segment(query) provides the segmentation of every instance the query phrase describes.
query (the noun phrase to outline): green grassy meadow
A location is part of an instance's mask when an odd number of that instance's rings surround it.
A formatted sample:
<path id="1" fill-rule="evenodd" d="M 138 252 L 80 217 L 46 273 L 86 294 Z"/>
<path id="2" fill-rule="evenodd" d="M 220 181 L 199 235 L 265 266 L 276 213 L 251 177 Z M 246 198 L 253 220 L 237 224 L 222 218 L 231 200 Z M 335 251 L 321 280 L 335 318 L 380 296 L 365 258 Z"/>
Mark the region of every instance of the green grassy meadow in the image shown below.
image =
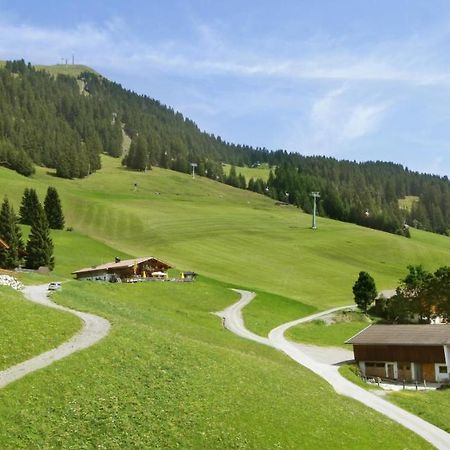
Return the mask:
<path id="1" fill-rule="evenodd" d="M 450 389 L 440 391 L 400 392 L 389 394 L 388 399 L 399 406 L 404 408 L 450 433 Z"/>
<path id="2" fill-rule="evenodd" d="M 55 76 L 59 74 L 72 76 L 77 77 L 82 73 L 87 71 L 97 74 L 99 73 L 87 66 L 79 64 L 55 64 L 53 65 L 34 65 L 36 70 L 42 70 L 47 72 Z M 0 59 L 0 68 L 4 66 L 6 61 Z"/>
<path id="3" fill-rule="evenodd" d="M 319 309 L 337 305 L 352 303 L 351 287 L 360 270 L 368 270 L 374 277 L 379 289 L 392 288 L 404 274 L 407 265 L 413 263 L 422 264 L 431 270 L 450 261 L 449 238 L 413 230 L 411 240 L 401 237 L 319 217 L 319 230 L 310 230 L 310 217 L 293 207 L 278 207 L 272 199 L 249 192 L 240 190 L 200 177 L 193 180 L 188 175 L 156 168 L 147 173 L 130 172 L 121 168 L 118 160 L 104 157 L 102 170 L 84 180 L 65 180 L 56 178 L 45 169 L 40 168 L 31 180 L 4 169 L 0 169 L 0 192 L 6 192 L 18 207 L 23 190 L 27 186 L 36 187 L 42 199 L 48 184 L 54 185 L 60 193 L 66 214 L 67 225 L 96 240 L 131 255 L 154 255 L 183 270 L 193 270 L 212 279 L 285 297 Z M 134 191 L 134 182 L 138 182 L 138 190 Z"/>
<path id="4" fill-rule="evenodd" d="M 367 390 L 382 390 L 381 386 L 380 388 L 375 384 L 367 383 L 360 378 L 358 374 L 359 369 L 356 364 L 345 364 L 340 366 L 338 370 L 341 375 L 345 378 L 363 388 Z"/>
<path id="5" fill-rule="evenodd" d="M 331 387 L 308 371 L 272 349 L 241 339 L 222 329 L 219 319 L 209 312 L 222 309 L 236 300 L 236 295 L 220 282 L 200 281 L 188 284 L 152 283 L 129 285 L 118 285 L 70 282 L 56 296 L 57 301 L 73 308 L 91 311 L 109 319 L 113 326 L 111 333 L 100 343 L 88 350 L 80 352 L 5 388 L 0 391 L 0 448 L 17 448 L 297 448 L 300 441 L 303 448 L 427 448 L 426 444 L 415 435 L 356 402 L 334 394 Z"/>
<path id="6" fill-rule="evenodd" d="M 343 312 L 336 315 L 334 319 L 337 322 L 329 324 L 322 320 L 317 320 L 301 324 L 288 330 L 286 336 L 291 340 L 303 343 L 322 346 L 330 346 L 341 347 L 351 351 L 351 346 L 345 344 L 345 341 L 353 336 L 371 324 L 372 322 L 370 318 L 358 312 Z"/>
<path id="7" fill-rule="evenodd" d="M 69 357 L 0 391 L 0 448 L 55 447 L 79 448 L 83 446 L 110 448 L 138 447 L 237 448 L 297 448 L 300 441 L 304 447 L 388 448 L 423 448 L 426 444 L 391 421 L 353 401 L 336 395 L 326 383 L 274 350 L 238 338 L 222 329 L 219 319 L 212 315 L 238 299 L 228 286 L 257 291 L 257 298 L 243 311 L 248 328 L 262 335 L 282 323 L 328 307 L 352 303 L 351 287 L 361 269 L 372 273 L 379 289 L 394 287 L 409 263 L 422 264 L 430 270 L 449 262 L 449 238 L 413 230 L 411 240 L 320 217 L 318 231 L 310 230 L 310 217 L 293 207 L 278 207 L 272 199 L 201 178 L 156 168 L 145 174 L 121 169 L 119 161 L 104 156 L 102 170 L 83 180 L 58 179 L 49 169 L 39 168 L 31 179 L 0 167 L 0 193 L 8 196 L 18 210 L 24 187 L 34 187 L 42 200 L 49 185 L 56 186 L 61 197 L 68 225 L 75 231 L 54 231 L 56 268 L 50 276 L 23 275 L 24 282 L 43 282 L 52 279 L 68 279 L 72 270 L 109 261 L 116 257 L 155 255 L 180 270 L 194 270 L 201 275 L 195 284 L 151 283 L 123 286 L 70 282 L 55 296 L 58 302 L 108 318 L 114 326 L 109 336 L 92 348 Z"/>
<path id="8" fill-rule="evenodd" d="M 14 275 L 26 284 L 36 284 L 45 283 L 51 281 L 61 281 L 73 279 L 72 272 L 78 269 L 101 264 L 114 260 L 115 255 L 125 260 L 131 256 L 93 239 L 76 231 L 51 230 L 52 238 L 54 245 L 54 253 L 56 264 L 54 270 L 48 275 L 33 273 L 18 273 Z M 30 230 L 30 226 L 22 226 L 22 232 L 25 241 Z"/>
<path id="9" fill-rule="evenodd" d="M 252 302 L 244 308 L 246 326 L 260 336 L 266 337 L 272 329 L 281 324 L 289 321 L 295 318 L 300 318 L 312 314 L 316 312 L 316 308 L 310 305 L 304 304 L 298 301 L 289 298 L 261 291 L 255 290 L 256 296 Z"/>
<path id="10" fill-rule="evenodd" d="M 412 206 L 414 203 L 419 201 L 419 197 L 417 196 L 406 196 L 403 198 L 399 199 L 398 203 L 400 208 L 405 209 L 409 211 L 411 210 Z"/>
<path id="11" fill-rule="evenodd" d="M 81 328 L 81 321 L 73 315 L 58 311 L 24 300 L 22 294 L 8 287 L 0 286 L 0 315 L 1 319 L 0 334 L 0 371 L 26 360 L 42 352 L 52 349 L 68 339 Z"/>
<path id="12" fill-rule="evenodd" d="M 263 181 L 267 181 L 269 177 L 270 170 L 268 164 L 263 164 L 259 167 L 247 167 L 235 166 L 237 174 L 241 174 L 245 176 L 247 183 L 252 178 L 256 179 L 259 178 L 263 180 Z M 228 175 L 232 165 L 224 164 L 223 167 L 224 173 Z"/>

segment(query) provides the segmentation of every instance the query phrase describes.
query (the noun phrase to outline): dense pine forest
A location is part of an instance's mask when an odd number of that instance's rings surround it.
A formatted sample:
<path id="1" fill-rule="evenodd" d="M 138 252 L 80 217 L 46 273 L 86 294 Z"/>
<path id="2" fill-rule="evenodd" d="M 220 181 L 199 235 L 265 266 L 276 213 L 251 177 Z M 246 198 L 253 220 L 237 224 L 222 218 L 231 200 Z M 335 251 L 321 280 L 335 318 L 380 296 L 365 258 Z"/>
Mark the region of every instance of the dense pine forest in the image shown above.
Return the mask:
<path id="1" fill-rule="evenodd" d="M 395 233 L 409 235 L 409 225 L 447 235 L 450 229 L 450 184 L 448 178 L 412 172 L 400 165 L 378 161 L 362 163 L 276 151 L 229 143 L 214 135 L 201 131 L 194 122 L 154 99 L 136 94 L 88 70 L 80 74 L 78 78 L 66 75 L 53 76 L 22 61 L 8 61 L 0 71 L 0 163 L 26 176 L 33 175 L 35 164 L 55 169 L 58 176 L 66 178 L 83 178 L 101 167 L 100 154 L 105 153 L 121 159 L 122 163 L 131 170 L 150 170 L 153 165 L 189 173 L 191 161 L 198 164 L 197 174 L 269 196 L 279 201 L 293 203 L 309 213 L 312 205 L 309 195 L 311 191 L 320 191 L 319 211 L 321 215 Z M 222 166 L 223 162 L 236 166 L 253 166 L 265 162 L 273 169 L 268 180 L 256 179 L 246 180 L 233 169 L 225 176 Z M 409 208 L 402 208 L 398 200 L 406 196 L 414 196 L 418 198 Z M 123 136 L 131 138 L 131 147 L 124 152 Z"/>

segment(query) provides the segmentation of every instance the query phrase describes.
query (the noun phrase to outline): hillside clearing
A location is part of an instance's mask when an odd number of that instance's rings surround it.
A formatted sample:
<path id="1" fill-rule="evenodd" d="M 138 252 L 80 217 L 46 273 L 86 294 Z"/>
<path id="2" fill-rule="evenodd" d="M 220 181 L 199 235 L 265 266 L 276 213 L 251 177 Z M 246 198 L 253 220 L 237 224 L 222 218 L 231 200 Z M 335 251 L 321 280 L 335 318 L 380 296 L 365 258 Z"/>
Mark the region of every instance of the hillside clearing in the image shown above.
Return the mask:
<path id="1" fill-rule="evenodd" d="M 259 178 L 263 180 L 263 181 L 267 181 L 269 177 L 270 171 L 268 164 L 264 164 L 259 167 L 247 167 L 235 166 L 237 175 L 241 174 L 245 176 L 247 183 L 252 178 L 256 179 Z M 231 164 L 223 164 L 223 172 L 227 175 L 229 174 L 231 168 Z"/>

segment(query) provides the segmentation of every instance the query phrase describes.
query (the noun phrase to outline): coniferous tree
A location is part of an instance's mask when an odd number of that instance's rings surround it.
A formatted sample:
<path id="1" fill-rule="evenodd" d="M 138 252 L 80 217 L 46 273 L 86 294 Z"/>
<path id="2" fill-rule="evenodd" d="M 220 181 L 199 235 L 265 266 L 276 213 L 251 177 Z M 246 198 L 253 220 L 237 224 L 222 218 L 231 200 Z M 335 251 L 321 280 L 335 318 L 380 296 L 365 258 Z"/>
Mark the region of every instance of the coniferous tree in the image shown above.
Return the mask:
<path id="1" fill-rule="evenodd" d="M 374 279 L 372 277 L 369 273 L 362 271 L 359 274 L 358 278 L 353 287 L 353 291 L 355 302 L 360 309 L 366 313 L 368 308 L 375 299 L 377 295 L 377 292 Z"/>
<path id="2" fill-rule="evenodd" d="M 20 223 L 28 225 L 31 225 L 33 222 L 37 213 L 38 208 L 40 205 L 36 190 L 32 188 L 26 188 L 23 195 L 19 213 L 20 213 Z"/>
<path id="3" fill-rule="evenodd" d="M 138 135 L 135 139 L 132 140 L 129 151 L 123 162 L 128 168 L 141 171 L 151 168 L 149 161 L 148 146 L 146 139 L 142 135 Z"/>
<path id="4" fill-rule="evenodd" d="M 17 218 L 11 205 L 6 197 L 5 198 L 0 209 L 0 238 L 10 247 L 7 249 L 0 249 L 0 267 L 11 269 L 17 267 L 20 263 L 20 259 L 23 252 L 23 243 L 20 229 L 17 223 Z"/>
<path id="5" fill-rule="evenodd" d="M 47 219 L 44 210 L 39 203 L 32 225 L 26 248 L 26 267 L 32 269 L 37 269 L 42 266 L 47 266 L 50 270 L 54 268 L 53 244 L 50 234 Z"/>
<path id="6" fill-rule="evenodd" d="M 44 209 L 49 226 L 52 229 L 64 229 L 65 222 L 61 204 L 59 196 L 57 190 L 53 187 L 50 186 L 47 191 L 47 193 L 44 202 Z"/>

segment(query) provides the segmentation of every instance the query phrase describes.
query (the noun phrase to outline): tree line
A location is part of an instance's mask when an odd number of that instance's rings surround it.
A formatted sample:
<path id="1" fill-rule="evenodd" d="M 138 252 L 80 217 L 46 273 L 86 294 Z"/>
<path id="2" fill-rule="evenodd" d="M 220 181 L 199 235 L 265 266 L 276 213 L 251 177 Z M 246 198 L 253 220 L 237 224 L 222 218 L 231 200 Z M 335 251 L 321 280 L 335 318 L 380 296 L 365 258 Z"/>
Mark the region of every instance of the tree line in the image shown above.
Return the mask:
<path id="1" fill-rule="evenodd" d="M 49 187 L 42 207 L 35 189 L 25 189 L 20 208 L 19 216 L 17 216 L 13 207 L 5 195 L 0 211 L 0 237 L 8 246 L 0 248 L 0 268 L 13 269 L 19 266 L 24 262 L 26 269 L 37 269 L 42 266 L 48 267 L 51 271 L 54 267 L 53 245 L 49 229 L 64 229 L 64 217 L 59 196 L 55 188 Z M 30 231 L 26 245 L 24 245 L 22 233 L 19 224 L 30 225 Z"/>
<path id="2" fill-rule="evenodd" d="M 122 163 L 131 170 L 150 170 L 154 166 L 190 173 L 190 163 L 197 163 L 197 174 L 240 188 L 247 189 L 296 205 L 306 212 L 311 212 L 312 204 L 309 195 L 311 191 L 320 191 L 322 196 L 318 206 L 320 215 L 407 236 L 409 226 L 445 234 L 450 232 L 450 184 L 448 178 L 414 172 L 398 164 L 377 161 L 361 163 L 317 156 L 305 156 L 280 150 L 275 151 L 227 142 L 220 137 L 201 131 L 193 121 L 156 100 L 125 89 L 120 85 L 91 72 L 84 72 L 77 78 L 64 75 L 53 76 L 21 61 L 8 61 L 4 68 L 0 69 L 0 163 L 27 176 L 33 173 L 35 164 L 55 169 L 58 176 L 66 178 L 78 178 L 87 176 L 101 167 L 100 153 L 105 153 L 121 159 Z M 273 168 L 268 183 L 261 179 L 246 180 L 233 166 L 253 166 L 264 162 Z M 415 196 L 419 198 L 409 210 L 400 208 L 398 200 L 406 196 Z M 123 132 L 132 139 L 128 153 L 123 154 Z M 231 172 L 225 176 L 222 163 L 232 164 Z"/>
<path id="3" fill-rule="evenodd" d="M 358 278 L 353 287 L 354 301 L 363 312 L 369 311 L 389 323 L 429 323 L 437 319 L 446 322 L 450 322 L 450 266 L 439 267 L 435 272 L 429 272 L 420 265 L 411 265 L 407 267 L 408 273 L 400 282 L 393 297 L 387 298 L 381 296 L 377 298 L 377 292 L 375 282 L 368 272 L 360 272 Z"/>

